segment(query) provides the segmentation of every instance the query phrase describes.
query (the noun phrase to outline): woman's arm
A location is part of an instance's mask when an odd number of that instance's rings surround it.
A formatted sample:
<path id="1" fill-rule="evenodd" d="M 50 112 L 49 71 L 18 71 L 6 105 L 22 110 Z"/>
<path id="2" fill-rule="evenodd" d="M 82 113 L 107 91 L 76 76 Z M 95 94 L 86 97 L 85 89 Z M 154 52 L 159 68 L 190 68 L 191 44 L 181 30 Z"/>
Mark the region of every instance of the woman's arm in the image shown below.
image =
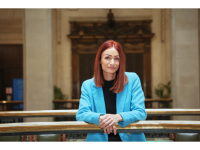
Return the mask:
<path id="1" fill-rule="evenodd" d="M 99 123 L 101 128 L 108 128 L 113 126 L 117 123 L 122 127 L 124 127 L 133 122 L 141 120 L 145 120 L 147 116 L 145 109 L 144 101 L 145 99 L 144 94 L 142 90 L 140 80 L 138 76 L 134 73 L 131 79 L 134 79 L 132 88 L 130 89 L 131 91 L 131 101 L 130 108 L 131 106 L 131 111 L 126 112 L 122 112 L 118 114 L 108 114 L 101 116 L 100 117 L 100 123 Z M 129 82 L 131 82 L 130 80 Z"/>
<path id="2" fill-rule="evenodd" d="M 88 87 L 86 82 L 87 81 L 83 82 L 81 89 L 81 97 L 79 103 L 79 108 L 76 115 L 76 120 L 79 121 L 84 121 L 89 123 L 93 123 L 94 124 L 99 125 L 99 119 L 100 115 L 104 115 L 103 114 L 94 112 L 92 112 L 92 107 L 90 101 L 90 99 L 88 91 L 90 91 L 89 86 Z"/>
<path id="3" fill-rule="evenodd" d="M 117 123 L 122 127 L 124 127 L 131 123 L 135 122 L 136 121 L 145 120 L 147 116 L 147 114 L 145 110 L 145 106 L 144 101 L 145 99 L 143 91 L 141 85 L 140 80 L 137 74 L 135 73 L 134 72 L 132 79 L 134 79 L 132 88 L 131 89 L 131 111 L 127 112 L 123 112 L 119 113 L 123 119 L 123 121 Z"/>

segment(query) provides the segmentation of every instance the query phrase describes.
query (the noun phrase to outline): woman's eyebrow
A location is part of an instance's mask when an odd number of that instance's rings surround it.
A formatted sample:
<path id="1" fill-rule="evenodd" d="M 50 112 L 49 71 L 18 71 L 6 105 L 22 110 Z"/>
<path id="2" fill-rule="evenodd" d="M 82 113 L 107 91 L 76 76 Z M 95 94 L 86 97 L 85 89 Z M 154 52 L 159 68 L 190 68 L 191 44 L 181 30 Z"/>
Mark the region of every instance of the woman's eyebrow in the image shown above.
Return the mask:
<path id="1" fill-rule="evenodd" d="M 113 55 L 107 54 L 104 55 L 112 56 Z M 118 56 L 120 55 L 116 55 L 114 57 Z"/>

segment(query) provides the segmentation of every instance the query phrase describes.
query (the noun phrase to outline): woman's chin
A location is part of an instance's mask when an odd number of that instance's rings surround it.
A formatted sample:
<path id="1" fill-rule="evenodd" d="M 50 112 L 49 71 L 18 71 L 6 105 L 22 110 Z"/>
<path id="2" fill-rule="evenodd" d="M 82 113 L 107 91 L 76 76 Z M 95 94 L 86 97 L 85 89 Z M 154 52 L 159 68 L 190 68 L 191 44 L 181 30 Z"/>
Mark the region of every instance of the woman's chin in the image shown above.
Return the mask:
<path id="1" fill-rule="evenodd" d="M 112 74 L 116 73 L 116 71 L 109 71 L 111 70 L 107 71 L 107 73 Z"/>

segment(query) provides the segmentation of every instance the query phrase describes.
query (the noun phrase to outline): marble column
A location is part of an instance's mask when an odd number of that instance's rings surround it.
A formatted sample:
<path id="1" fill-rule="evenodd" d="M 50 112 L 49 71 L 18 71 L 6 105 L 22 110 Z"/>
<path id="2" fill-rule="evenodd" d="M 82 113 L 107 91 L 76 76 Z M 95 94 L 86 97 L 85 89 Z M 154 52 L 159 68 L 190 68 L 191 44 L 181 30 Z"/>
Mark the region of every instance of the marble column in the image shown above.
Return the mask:
<path id="1" fill-rule="evenodd" d="M 53 106 L 52 99 L 53 101 L 53 78 L 52 45 L 52 9 L 25 9 L 24 16 L 24 94 L 25 92 L 24 99 L 24 110 L 52 110 Z M 32 122 L 52 121 L 52 117 L 40 117 L 36 118 L 26 118 L 25 121 Z"/>
<path id="2" fill-rule="evenodd" d="M 172 88 L 173 108 L 200 109 L 200 102 L 199 93 L 200 89 L 199 84 L 199 40 L 198 33 L 199 29 L 198 20 L 198 9 L 172 9 L 171 12 L 171 60 L 172 76 L 171 74 L 172 80 Z M 179 120 L 200 120 L 200 116 L 177 116 L 172 119 Z"/>

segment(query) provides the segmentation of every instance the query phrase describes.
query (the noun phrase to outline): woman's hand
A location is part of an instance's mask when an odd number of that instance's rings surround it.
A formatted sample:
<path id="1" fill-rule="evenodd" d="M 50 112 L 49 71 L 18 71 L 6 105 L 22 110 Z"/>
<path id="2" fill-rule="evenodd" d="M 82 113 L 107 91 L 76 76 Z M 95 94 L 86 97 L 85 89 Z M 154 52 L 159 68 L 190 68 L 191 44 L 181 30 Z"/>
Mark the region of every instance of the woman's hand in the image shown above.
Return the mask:
<path id="1" fill-rule="evenodd" d="M 107 132 L 108 134 L 112 133 L 113 130 L 115 136 L 117 133 L 117 127 L 116 129 L 115 125 L 112 126 L 107 128 L 103 128 L 104 130 L 105 135 Z"/>
<path id="2" fill-rule="evenodd" d="M 120 116 L 122 115 L 116 114 L 105 114 L 107 115 L 103 115 L 99 117 L 99 126 L 102 128 L 106 127 L 107 128 L 112 126 L 116 124 L 120 121 L 123 121 L 122 117 Z"/>
<path id="3" fill-rule="evenodd" d="M 119 121 L 123 121 L 122 117 L 120 116 L 122 115 L 116 114 L 105 114 L 107 115 L 103 115 L 99 117 L 99 126 L 104 129 L 104 133 L 106 133 L 106 129 L 109 134 L 110 132 L 111 134 L 112 130 L 116 133 L 116 129 L 117 130 L 115 126 L 115 124 L 119 122 Z"/>

